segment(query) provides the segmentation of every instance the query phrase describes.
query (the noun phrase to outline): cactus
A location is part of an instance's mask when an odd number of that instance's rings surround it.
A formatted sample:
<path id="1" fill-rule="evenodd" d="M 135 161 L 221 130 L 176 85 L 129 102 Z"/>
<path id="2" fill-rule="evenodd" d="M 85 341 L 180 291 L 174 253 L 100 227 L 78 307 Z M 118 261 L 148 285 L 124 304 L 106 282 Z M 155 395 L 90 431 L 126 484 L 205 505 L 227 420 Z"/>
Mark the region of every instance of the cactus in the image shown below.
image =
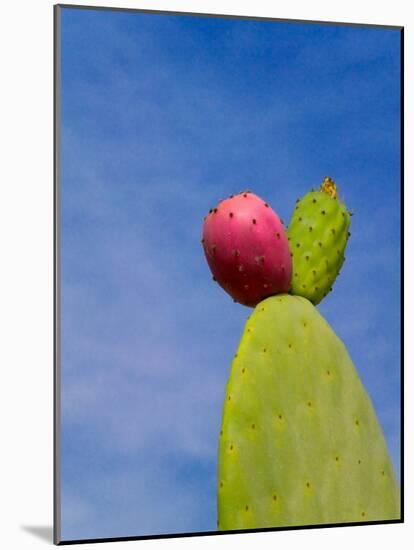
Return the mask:
<path id="1" fill-rule="evenodd" d="M 238 302 L 244 305 L 253 307 L 266 297 L 289 290 L 292 271 L 292 262 L 286 234 L 282 223 L 277 215 L 266 202 L 253 193 L 246 191 L 222 201 L 208 213 L 204 221 L 202 243 L 207 261 L 216 282 Z"/>
<path id="2" fill-rule="evenodd" d="M 363 387 L 345 347 L 313 305 L 306 298 L 284 294 L 269 298 L 258 304 L 248 320 L 232 366 L 225 399 L 219 445 L 218 493 L 218 528 L 224 530 L 389 520 L 400 518 L 399 491 L 382 432 L 370 400 Z"/>
<path id="3" fill-rule="evenodd" d="M 297 204 L 286 236 L 279 218 L 262 199 L 247 191 L 219 203 L 205 219 L 202 243 L 214 279 L 238 302 L 255 308 L 248 321 L 232 366 L 225 398 L 219 444 L 218 495 L 218 529 L 231 530 L 395 520 L 400 519 L 400 499 L 399 490 L 385 441 L 373 407 L 345 347 L 315 307 L 331 288 L 344 262 L 344 252 L 349 235 L 350 214 L 339 200 L 334 181 L 326 177 L 320 190 L 310 192 Z M 291 281 L 291 255 L 293 259 L 293 276 Z"/>
<path id="4" fill-rule="evenodd" d="M 291 288 L 291 293 L 305 297 L 314 304 L 318 304 L 331 289 L 338 275 L 344 261 L 344 252 L 349 235 L 350 215 L 345 206 L 338 198 L 335 184 L 332 179 L 327 177 L 323 181 L 320 191 L 309 192 L 303 199 L 298 200 L 287 231 L 290 246 L 293 256 L 293 272 Z"/>

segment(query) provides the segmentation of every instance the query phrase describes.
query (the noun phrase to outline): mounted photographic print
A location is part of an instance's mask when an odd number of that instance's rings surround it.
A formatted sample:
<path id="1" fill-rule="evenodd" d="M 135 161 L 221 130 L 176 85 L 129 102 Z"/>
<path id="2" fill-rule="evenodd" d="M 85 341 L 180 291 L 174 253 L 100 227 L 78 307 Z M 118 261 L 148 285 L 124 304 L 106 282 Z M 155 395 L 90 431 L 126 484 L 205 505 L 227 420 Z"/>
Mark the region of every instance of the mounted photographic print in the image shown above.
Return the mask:
<path id="1" fill-rule="evenodd" d="M 403 29 L 398 27 L 264 19 L 61 5 L 55 9 L 55 543 L 97 541 L 396 522 L 403 522 L 402 418 L 402 81 Z"/>

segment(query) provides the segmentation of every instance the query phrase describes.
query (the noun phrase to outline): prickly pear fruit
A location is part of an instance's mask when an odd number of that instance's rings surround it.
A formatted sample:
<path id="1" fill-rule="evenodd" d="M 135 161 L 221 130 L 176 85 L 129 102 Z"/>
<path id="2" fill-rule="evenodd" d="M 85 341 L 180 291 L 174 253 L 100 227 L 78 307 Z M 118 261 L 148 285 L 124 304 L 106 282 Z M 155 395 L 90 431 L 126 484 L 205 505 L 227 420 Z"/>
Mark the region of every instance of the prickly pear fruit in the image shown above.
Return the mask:
<path id="1" fill-rule="evenodd" d="M 215 280 L 236 302 L 253 307 L 264 298 L 279 293 L 287 292 L 290 286 L 292 269 L 292 262 L 286 234 L 282 223 L 277 215 L 266 202 L 251 192 L 244 192 L 222 201 L 206 216 L 203 227 L 202 243 L 208 264 Z"/>
<path id="2" fill-rule="evenodd" d="M 303 296 L 316 305 L 322 300 L 331 289 L 337 277 L 345 259 L 344 252 L 349 235 L 350 215 L 345 206 L 338 198 L 335 184 L 331 178 L 325 178 L 319 191 L 308 192 L 302 199 L 298 200 L 287 231 L 290 246 L 293 256 L 293 272 L 291 288 L 292 294 Z"/>
<path id="3" fill-rule="evenodd" d="M 303 297 L 287 295 L 272 296 L 258 304 L 248 320 L 231 368 L 225 399 L 219 445 L 218 498 L 218 527 L 222 530 L 391 520 L 400 518 L 400 495 L 385 441 L 370 400 L 359 378 L 345 347 L 313 305 Z"/>

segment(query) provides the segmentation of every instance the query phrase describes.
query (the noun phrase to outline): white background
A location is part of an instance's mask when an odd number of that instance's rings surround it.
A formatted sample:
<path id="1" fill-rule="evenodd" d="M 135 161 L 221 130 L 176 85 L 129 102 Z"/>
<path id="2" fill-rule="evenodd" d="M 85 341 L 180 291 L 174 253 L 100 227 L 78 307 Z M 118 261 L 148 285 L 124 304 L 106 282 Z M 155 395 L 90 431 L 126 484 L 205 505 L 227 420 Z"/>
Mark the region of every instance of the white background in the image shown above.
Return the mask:
<path id="1" fill-rule="evenodd" d="M 0 407 L 0 546 L 9 549 L 28 549 L 52 544 L 32 532 L 30 528 L 46 528 L 52 525 L 52 453 L 53 291 L 52 283 L 53 233 L 53 64 L 53 0 L 20 0 L 2 3 L 0 15 L 0 137 Z M 299 0 L 284 1 L 247 0 L 93 1 L 77 0 L 79 4 L 142 8 L 318 20 L 401 25 L 405 26 L 406 64 L 405 78 L 406 118 L 406 184 L 405 188 L 406 234 L 406 329 L 405 394 L 407 403 L 413 394 L 412 349 L 410 342 L 414 304 L 410 281 L 414 275 L 410 241 L 413 236 L 414 217 L 410 210 L 413 204 L 413 116 L 414 106 L 413 20 L 409 14 L 410 2 L 395 0 L 391 2 Z M 406 524 L 266 533 L 258 535 L 239 535 L 84 545 L 83 548 L 167 548 L 171 549 L 249 547 L 253 544 L 263 548 L 304 548 L 308 550 L 373 546 L 377 549 L 397 545 L 401 548 L 410 547 L 409 536 L 414 534 L 413 507 L 414 476 L 410 464 L 414 464 L 413 447 L 413 398 L 405 411 L 406 435 Z"/>

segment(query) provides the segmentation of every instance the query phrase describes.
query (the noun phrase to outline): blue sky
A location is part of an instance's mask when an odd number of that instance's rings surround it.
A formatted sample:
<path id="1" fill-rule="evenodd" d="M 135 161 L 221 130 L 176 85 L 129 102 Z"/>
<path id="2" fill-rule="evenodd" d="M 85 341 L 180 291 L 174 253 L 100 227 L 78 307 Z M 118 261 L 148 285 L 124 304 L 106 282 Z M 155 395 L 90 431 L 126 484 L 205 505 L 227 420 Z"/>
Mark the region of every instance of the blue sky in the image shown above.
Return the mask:
<path id="1" fill-rule="evenodd" d="M 374 403 L 398 474 L 400 435 L 400 219 L 399 34 L 396 30 L 144 14 L 64 8 L 62 12 L 62 173 L 62 538 L 72 539 L 216 530 L 216 453 L 224 390 L 232 358 L 250 309 L 236 304 L 212 281 L 199 241 L 203 216 L 219 199 L 248 187 L 267 200 L 287 223 L 296 200 L 329 175 L 337 181 L 341 197 L 354 212 L 346 264 L 332 292 L 318 307 L 345 344 Z"/>

